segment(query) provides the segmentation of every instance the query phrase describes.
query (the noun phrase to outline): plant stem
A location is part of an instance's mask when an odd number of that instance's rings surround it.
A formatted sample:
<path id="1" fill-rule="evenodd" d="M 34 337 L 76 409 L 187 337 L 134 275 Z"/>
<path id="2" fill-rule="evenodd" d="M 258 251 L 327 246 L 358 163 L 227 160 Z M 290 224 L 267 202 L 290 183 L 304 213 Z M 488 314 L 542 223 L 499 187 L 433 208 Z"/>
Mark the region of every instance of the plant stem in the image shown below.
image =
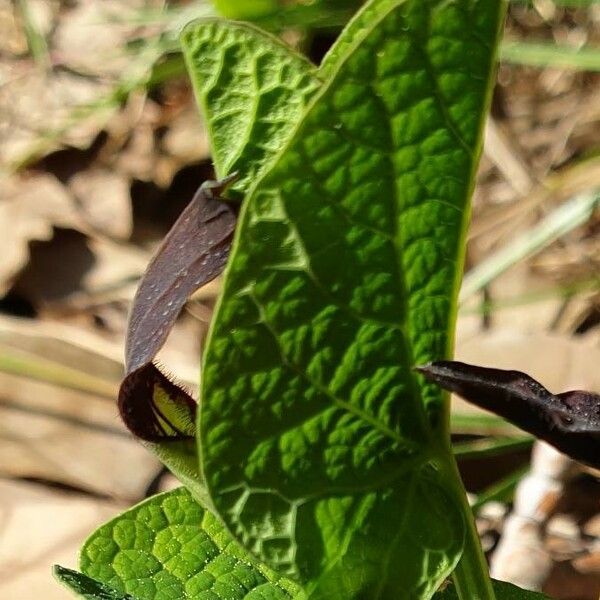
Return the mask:
<path id="1" fill-rule="evenodd" d="M 463 508 L 466 529 L 463 554 L 453 574 L 453 579 L 458 597 L 462 600 L 496 600 L 489 575 L 487 563 L 481 547 L 473 513 L 468 503 L 466 493 L 462 485 L 460 475 L 455 461 L 452 458 L 453 468 L 455 474 L 454 489 L 456 495 Z"/>
<path id="2" fill-rule="evenodd" d="M 17 5 L 20 12 L 30 53 L 35 62 L 43 68 L 48 68 L 50 63 L 48 47 L 43 32 L 41 32 L 31 11 L 27 0 L 18 0 Z"/>

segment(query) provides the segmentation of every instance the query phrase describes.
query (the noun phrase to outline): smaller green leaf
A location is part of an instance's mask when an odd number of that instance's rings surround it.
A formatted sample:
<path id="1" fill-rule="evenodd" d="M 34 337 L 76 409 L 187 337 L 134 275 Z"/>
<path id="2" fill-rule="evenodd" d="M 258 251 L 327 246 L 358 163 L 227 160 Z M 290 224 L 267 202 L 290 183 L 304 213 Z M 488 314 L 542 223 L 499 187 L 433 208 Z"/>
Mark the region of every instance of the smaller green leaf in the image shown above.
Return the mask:
<path id="1" fill-rule="evenodd" d="M 209 133 L 212 155 L 218 178 L 237 171 L 241 178 L 230 188 L 241 195 L 260 176 L 287 139 L 298 122 L 309 100 L 320 86 L 315 66 L 277 39 L 247 24 L 213 20 L 198 20 L 186 27 L 181 38 L 182 48 L 199 105 Z"/>
<path id="2" fill-rule="evenodd" d="M 53 574 L 57 580 L 80 597 L 89 600 L 139 600 L 132 595 L 119 592 L 110 587 L 83 574 L 73 570 L 57 565 L 53 566 Z"/>
<path id="3" fill-rule="evenodd" d="M 542 593 L 525 590 L 507 582 L 492 580 L 494 591 L 496 596 L 496 600 L 551 600 Z M 436 593 L 433 600 L 460 600 L 453 583 L 449 583 L 443 590 Z"/>
<path id="4" fill-rule="evenodd" d="M 97 583 L 123 595 L 105 596 L 106 600 L 169 600 L 184 598 L 197 600 L 283 600 L 297 596 L 300 590 L 297 585 L 281 577 L 258 563 L 234 541 L 215 516 L 195 501 L 187 488 L 179 489 L 155 496 L 120 515 L 94 532 L 81 548 L 80 567 L 84 575 Z"/>

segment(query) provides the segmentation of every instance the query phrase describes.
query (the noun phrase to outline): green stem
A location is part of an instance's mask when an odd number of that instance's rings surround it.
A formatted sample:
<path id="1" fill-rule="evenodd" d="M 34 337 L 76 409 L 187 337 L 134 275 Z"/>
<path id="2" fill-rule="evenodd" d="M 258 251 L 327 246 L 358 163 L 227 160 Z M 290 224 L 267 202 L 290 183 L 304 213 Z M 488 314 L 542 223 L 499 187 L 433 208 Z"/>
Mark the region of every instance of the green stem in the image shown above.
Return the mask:
<path id="1" fill-rule="evenodd" d="M 462 485 L 456 462 L 452 459 L 454 474 L 454 491 L 463 508 L 466 528 L 464 549 L 460 560 L 453 574 L 453 579 L 458 597 L 462 600 L 495 600 L 495 595 L 493 590 L 486 560 L 481 547 L 473 513 L 468 503 L 466 493 Z"/>
<path id="2" fill-rule="evenodd" d="M 27 0 L 18 0 L 17 5 L 20 11 L 27 40 L 30 53 L 35 62 L 43 68 L 47 68 L 50 63 L 48 48 L 44 34 L 40 30 L 31 11 Z"/>

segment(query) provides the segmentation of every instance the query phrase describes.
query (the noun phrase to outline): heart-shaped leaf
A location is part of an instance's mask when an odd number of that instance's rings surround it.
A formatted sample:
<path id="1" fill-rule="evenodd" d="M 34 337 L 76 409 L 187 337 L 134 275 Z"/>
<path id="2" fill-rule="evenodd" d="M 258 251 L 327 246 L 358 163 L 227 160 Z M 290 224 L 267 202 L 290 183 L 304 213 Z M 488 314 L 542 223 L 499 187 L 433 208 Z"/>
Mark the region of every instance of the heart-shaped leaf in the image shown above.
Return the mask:
<path id="1" fill-rule="evenodd" d="M 79 578 L 72 572 L 61 569 L 58 573 L 62 581 L 86 598 L 105 598 L 109 600 L 168 600 L 183 598 L 198 600 L 281 600 L 298 596 L 300 590 L 296 585 L 258 564 L 233 540 L 214 516 L 199 505 L 185 488 L 155 496 L 120 515 L 94 532 L 81 548 L 80 567 L 84 577 Z"/>
<path id="2" fill-rule="evenodd" d="M 411 366 L 448 354 L 451 343 L 468 203 L 481 144 L 481 127 L 489 99 L 495 47 L 503 9 L 500 0 L 373 0 L 341 36 L 331 73 L 281 154 L 244 202 L 221 298 L 204 360 L 201 413 L 198 427 L 202 469 L 214 506 L 236 537 L 265 562 L 299 580 L 313 598 L 383 598 L 428 598 L 457 562 L 463 543 L 463 515 L 447 439 L 447 413 L 440 390 L 414 374 Z"/>

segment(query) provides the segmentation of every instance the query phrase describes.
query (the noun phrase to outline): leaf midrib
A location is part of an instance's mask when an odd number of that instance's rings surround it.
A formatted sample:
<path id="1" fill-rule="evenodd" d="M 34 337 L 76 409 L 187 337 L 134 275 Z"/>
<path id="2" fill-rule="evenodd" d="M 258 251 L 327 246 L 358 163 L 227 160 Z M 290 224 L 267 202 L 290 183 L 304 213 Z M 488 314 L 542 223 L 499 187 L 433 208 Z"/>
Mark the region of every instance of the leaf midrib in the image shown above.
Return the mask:
<path id="1" fill-rule="evenodd" d="M 402 520 L 400 525 L 397 529 L 394 538 L 387 548 L 386 557 L 382 567 L 382 570 L 385 575 L 381 577 L 379 585 L 375 592 L 374 600 L 380 598 L 384 590 L 384 586 L 388 579 L 387 573 L 388 573 L 390 566 L 390 562 L 394 549 L 400 540 L 407 522 L 408 510 L 406 510 L 402 516 Z M 412 478 L 406 494 L 407 499 L 406 506 L 410 506 L 415 493 L 416 482 L 416 478 Z"/>

